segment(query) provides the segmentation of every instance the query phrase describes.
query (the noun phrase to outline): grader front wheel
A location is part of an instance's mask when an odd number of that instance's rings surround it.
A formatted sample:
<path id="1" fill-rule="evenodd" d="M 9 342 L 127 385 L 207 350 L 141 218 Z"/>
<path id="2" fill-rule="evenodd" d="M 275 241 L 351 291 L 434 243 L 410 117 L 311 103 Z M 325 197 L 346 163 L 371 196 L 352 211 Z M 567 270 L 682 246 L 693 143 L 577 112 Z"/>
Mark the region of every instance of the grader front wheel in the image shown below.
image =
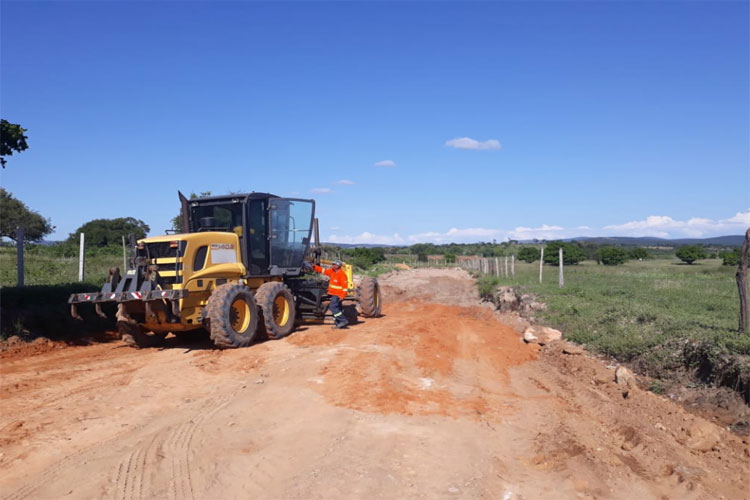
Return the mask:
<path id="1" fill-rule="evenodd" d="M 210 325 L 209 330 L 211 338 L 217 347 L 224 348 L 246 347 L 254 341 L 258 332 L 258 311 L 252 292 L 244 285 L 228 283 L 217 287 L 209 298 L 206 308 L 207 315 Z"/>
<path id="2" fill-rule="evenodd" d="M 270 338 L 277 339 L 284 337 L 290 334 L 294 328 L 296 312 L 294 299 L 292 294 L 288 287 L 280 282 L 267 282 L 260 286 L 256 292 L 255 297 L 262 314 L 263 320 L 263 326 L 266 333 Z"/>

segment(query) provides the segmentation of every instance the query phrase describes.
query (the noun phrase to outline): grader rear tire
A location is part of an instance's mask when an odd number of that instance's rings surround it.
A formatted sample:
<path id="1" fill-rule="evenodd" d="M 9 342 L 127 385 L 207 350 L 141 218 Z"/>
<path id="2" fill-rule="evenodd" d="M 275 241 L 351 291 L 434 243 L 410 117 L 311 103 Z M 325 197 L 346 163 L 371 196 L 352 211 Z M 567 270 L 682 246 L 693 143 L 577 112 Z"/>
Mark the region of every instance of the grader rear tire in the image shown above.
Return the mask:
<path id="1" fill-rule="evenodd" d="M 206 306 L 210 336 L 215 345 L 220 348 L 230 348 L 245 347 L 251 344 L 256 338 L 258 331 L 258 313 L 257 306 L 252 293 L 246 286 L 233 283 L 226 283 L 216 288 L 210 296 Z"/>
<path id="2" fill-rule="evenodd" d="M 357 293 L 359 300 L 361 312 L 364 317 L 377 317 L 381 315 L 382 305 L 382 298 L 379 285 L 376 278 L 364 277 L 357 289 Z"/>
<path id="3" fill-rule="evenodd" d="M 296 309 L 294 299 L 292 293 L 286 285 L 280 282 L 267 282 L 260 286 L 256 291 L 255 298 L 261 311 L 263 320 L 262 327 L 269 338 L 276 339 L 282 338 L 288 335 L 293 331 L 295 324 Z"/>
<path id="4" fill-rule="evenodd" d="M 148 332 L 126 313 L 122 304 L 117 307 L 116 319 L 118 331 L 121 335 L 123 341 L 131 347 L 141 348 L 158 346 L 162 343 L 167 334 L 166 332 Z"/>

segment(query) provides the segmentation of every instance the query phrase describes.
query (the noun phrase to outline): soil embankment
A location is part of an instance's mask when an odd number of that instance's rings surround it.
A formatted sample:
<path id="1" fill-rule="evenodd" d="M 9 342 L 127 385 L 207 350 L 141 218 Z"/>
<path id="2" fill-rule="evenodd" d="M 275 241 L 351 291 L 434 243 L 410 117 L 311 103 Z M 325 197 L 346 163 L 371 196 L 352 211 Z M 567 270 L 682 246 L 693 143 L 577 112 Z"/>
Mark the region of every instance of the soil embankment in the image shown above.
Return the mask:
<path id="1" fill-rule="evenodd" d="M 345 331 L 331 330 L 329 325 L 306 325 L 286 339 L 237 350 L 215 351 L 209 343 L 168 341 L 166 348 L 133 350 L 118 342 L 71 347 L 50 346 L 11 350 L 0 356 L 2 383 L 0 390 L 0 498 L 18 500 L 26 498 L 300 498 L 612 498 L 621 499 L 750 498 L 745 479 L 750 475 L 748 442 L 685 411 L 664 397 L 615 384 L 613 368 L 583 354 L 566 354 L 555 344 L 543 348 L 523 343 L 517 331 L 498 320 L 493 309 L 480 304 L 470 276 L 459 270 L 417 270 L 387 276 L 381 281 L 387 300 L 382 318 L 368 319 Z"/>

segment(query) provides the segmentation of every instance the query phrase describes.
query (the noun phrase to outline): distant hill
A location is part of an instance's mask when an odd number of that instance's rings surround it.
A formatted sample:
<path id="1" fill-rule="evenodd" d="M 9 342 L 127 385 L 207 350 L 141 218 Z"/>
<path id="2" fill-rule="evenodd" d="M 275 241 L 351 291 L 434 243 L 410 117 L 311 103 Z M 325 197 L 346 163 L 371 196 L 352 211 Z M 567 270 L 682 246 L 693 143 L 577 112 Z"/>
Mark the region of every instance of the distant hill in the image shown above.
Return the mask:
<path id="1" fill-rule="evenodd" d="M 741 246 L 744 240 L 744 235 L 729 235 L 709 238 L 691 238 L 669 239 L 654 237 L 579 237 L 564 239 L 564 241 L 574 241 L 590 243 L 598 245 L 627 246 L 655 246 L 674 247 L 686 245 L 697 245 L 731 247 L 737 247 Z M 326 242 L 322 245 L 335 246 L 342 248 L 350 248 L 363 247 L 367 248 L 380 247 L 401 247 L 405 245 L 363 244 L 347 244 L 331 242 Z M 537 244 L 542 242 L 538 240 L 525 240 L 519 242 L 522 244 Z M 438 247 L 443 244 L 437 244 Z"/>
<path id="2" fill-rule="evenodd" d="M 320 244 L 323 246 L 330 246 L 342 248 L 366 248 L 387 247 L 392 247 L 397 245 L 373 244 L 348 244 L 342 243 L 324 242 Z"/>
<path id="3" fill-rule="evenodd" d="M 580 237 L 568 239 L 564 241 L 575 241 L 591 243 L 599 245 L 645 246 L 672 246 L 694 245 L 717 246 L 741 246 L 744 240 L 744 235 L 728 235 L 710 238 L 692 238 L 670 239 L 651 237 Z"/>

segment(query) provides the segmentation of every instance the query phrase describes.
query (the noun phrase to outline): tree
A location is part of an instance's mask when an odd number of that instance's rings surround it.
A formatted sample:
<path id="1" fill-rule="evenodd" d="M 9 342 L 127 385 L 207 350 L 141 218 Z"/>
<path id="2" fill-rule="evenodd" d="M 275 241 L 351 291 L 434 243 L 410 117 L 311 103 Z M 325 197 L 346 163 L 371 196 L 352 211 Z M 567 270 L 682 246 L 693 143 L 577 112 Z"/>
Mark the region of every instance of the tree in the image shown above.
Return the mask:
<path id="1" fill-rule="evenodd" d="M 438 253 L 437 249 L 435 245 L 431 243 L 418 243 L 410 246 L 410 253 L 415 254 L 425 254 L 425 255 Z"/>
<path id="2" fill-rule="evenodd" d="M 0 188 L 0 236 L 9 238 L 15 241 L 17 228 L 20 227 L 24 229 L 24 240 L 30 242 L 39 241 L 45 236 L 53 232 L 55 228 L 51 223 L 51 220 L 30 209 L 22 202 L 16 199 L 8 192 L 4 189 Z"/>
<path id="3" fill-rule="evenodd" d="M 540 258 L 540 250 L 535 247 L 522 247 L 518 253 L 518 257 L 519 259 L 528 263 L 532 263 Z"/>
<path id="4" fill-rule="evenodd" d="M 728 266 L 736 266 L 739 264 L 740 256 L 740 248 L 735 248 L 731 250 L 719 251 L 718 255 L 723 261 L 723 265 Z"/>
<path id="5" fill-rule="evenodd" d="M 676 256 L 684 262 L 688 264 L 693 264 L 696 260 L 703 259 L 707 257 L 705 250 L 702 246 L 698 245 L 687 245 L 677 249 Z"/>
<path id="6" fill-rule="evenodd" d="M 352 263 L 358 266 L 358 267 L 366 269 L 379 262 L 385 261 L 385 250 L 381 247 L 374 247 L 370 248 L 364 247 L 356 247 L 351 251 Z"/>
<path id="7" fill-rule="evenodd" d="M 559 248 L 563 248 L 563 263 L 566 265 L 570 265 L 577 264 L 586 258 L 580 247 L 572 243 L 558 241 L 554 241 L 547 244 L 545 248 L 544 262 L 555 266 L 559 265 Z"/>
<path id="8" fill-rule="evenodd" d="M 105 219 L 96 219 L 86 223 L 69 235 L 68 241 L 74 243 L 80 239 L 80 233 L 84 233 L 87 244 L 91 246 L 104 247 L 111 244 L 120 244 L 122 236 L 127 236 L 131 233 L 135 235 L 137 239 L 145 238 L 150 229 L 148 225 L 141 220 L 130 217 L 125 218 Z"/>
<path id="9" fill-rule="evenodd" d="M 629 257 L 632 259 L 640 260 L 644 260 L 648 258 L 650 254 L 649 253 L 645 248 L 642 248 L 638 247 L 640 248 L 635 248 L 631 249 L 629 253 Z"/>
<path id="10" fill-rule="evenodd" d="M 627 261 L 628 257 L 627 252 L 623 249 L 619 247 L 606 246 L 599 249 L 599 253 L 601 260 L 604 265 L 619 265 L 623 264 Z"/>
<path id="11" fill-rule="evenodd" d="M 4 119 L 0 119 L 0 163 L 4 169 L 7 161 L 4 157 L 12 155 L 14 151 L 19 153 L 29 148 L 26 141 L 28 137 L 23 133 L 28 131 L 17 124 L 12 124 Z"/>

